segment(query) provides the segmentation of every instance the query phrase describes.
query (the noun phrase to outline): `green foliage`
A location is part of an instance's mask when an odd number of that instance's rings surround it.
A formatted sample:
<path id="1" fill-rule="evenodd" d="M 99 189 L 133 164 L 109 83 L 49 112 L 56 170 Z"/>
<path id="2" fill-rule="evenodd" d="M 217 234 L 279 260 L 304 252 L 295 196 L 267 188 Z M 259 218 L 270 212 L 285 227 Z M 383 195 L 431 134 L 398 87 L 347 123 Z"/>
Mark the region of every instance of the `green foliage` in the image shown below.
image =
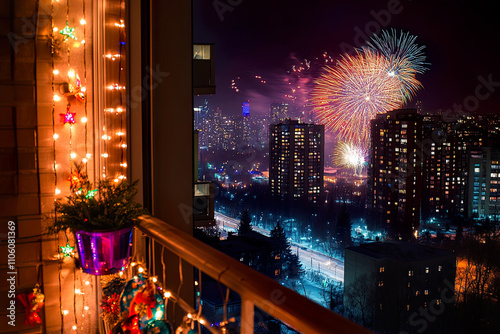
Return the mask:
<path id="1" fill-rule="evenodd" d="M 283 252 L 287 250 L 290 250 L 290 245 L 283 228 L 279 222 L 277 224 L 270 233 L 271 238 L 275 239 L 280 245 L 281 247 L 280 251 Z"/>
<path id="2" fill-rule="evenodd" d="M 126 283 L 126 280 L 120 277 L 116 276 L 115 276 L 106 283 L 104 285 L 102 289 L 103 295 L 104 296 L 108 297 L 114 295 L 112 294 L 116 294 L 120 295 Z"/>
<path id="3" fill-rule="evenodd" d="M 277 241 L 279 245 L 279 250 L 281 254 L 282 262 L 282 272 L 284 277 L 288 277 L 290 279 L 295 279 L 300 278 L 304 271 L 297 255 L 293 253 L 289 242 L 287 238 L 283 228 L 279 222 L 277 224 L 270 233 L 270 237 Z"/>
<path id="4" fill-rule="evenodd" d="M 138 223 L 138 217 L 148 212 L 140 204 L 133 201 L 133 199 L 137 192 L 136 186 L 138 181 L 129 184 L 125 182 L 114 184 L 109 180 L 99 181 L 94 197 L 92 195 L 94 190 L 88 182 L 83 183 L 80 189 L 64 199 L 58 199 L 55 204 L 55 216 L 54 223 L 49 228 L 49 233 L 55 233 L 69 229 L 73 232 L 80 230 L 88 231 L 116 230 L 133 226 Z"/>
<path id="5" fill-rule="evenodd" d="M 252 231 L 251 218 L 248 208 L 240 214 L 240 223 L 238 227 L 238 235 L 241 235 L 245 233 Z"/>

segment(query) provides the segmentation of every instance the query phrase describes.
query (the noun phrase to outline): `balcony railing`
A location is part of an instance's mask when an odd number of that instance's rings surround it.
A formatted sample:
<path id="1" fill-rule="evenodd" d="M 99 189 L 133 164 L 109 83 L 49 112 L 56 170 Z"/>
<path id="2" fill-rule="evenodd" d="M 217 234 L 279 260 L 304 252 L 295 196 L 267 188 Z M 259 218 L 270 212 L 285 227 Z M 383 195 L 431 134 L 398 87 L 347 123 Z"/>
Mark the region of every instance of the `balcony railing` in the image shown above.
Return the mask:
<path id="1" fill-rule="evenodd" d="M 331 333 L 371 333 L 368 330 L 335 313 L 328 310 L 256 271 L 172 226 L 156 218 L 147 216 L 142 218 L 138 229 L 150 238 L 202 272 L 208 275 L 239 295 L 241 299 L 241 334 L 254 334 L 254 308 L 257 307 L 271 316 L 300 332 L 309 334 L 316 333 L 320 334 Z"/>

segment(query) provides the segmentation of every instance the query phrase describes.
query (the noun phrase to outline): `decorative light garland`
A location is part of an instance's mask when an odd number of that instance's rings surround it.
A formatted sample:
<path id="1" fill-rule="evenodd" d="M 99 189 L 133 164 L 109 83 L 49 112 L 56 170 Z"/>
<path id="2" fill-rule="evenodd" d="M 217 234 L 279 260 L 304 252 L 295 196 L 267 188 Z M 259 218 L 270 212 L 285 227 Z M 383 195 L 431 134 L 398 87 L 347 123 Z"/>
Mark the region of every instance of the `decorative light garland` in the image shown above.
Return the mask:
<path id="1" fill-rule="evenodd" d="M 104 100 L 103 109 L 88 112 L 87 84 L 87 71 L 87 29 L 91 29 L 87 20 L 85 0 L 72 2 L 66 0 L 64 12 L 59 10 L 65 5 L 59 0 L 51 0 L 51 26 L 50 39 L 51 43 L 52 135 L 54 190 L 55 197 L 67 194 L 73 181 L 73 169 L 76 163 L 83 162 L 85 174 L 106 178 L 111 177 L 116 183 L 127 179 L 126 142 L 126 64 L 126 13 L 124 0 L 109 0 L 103 17 L 104 35 L 105 39 L 118 41 L 115 47 L 111 46 L 111 50 L 104 50 L 104 67 L 103 72 L 108 74 L 100 92 Z M 85 304 L 85 291 L 92 287 L 89 279 L 82 283 L 82 275 L 87 275 L 78 270 L 74 270 L 74 279 L 73 308 L 65 306 L 67 296 L 63 295 L 62 286 L 63 279 L 62 270 L 66 270 L 76 253 L 71 245 L 72 240 L 67 240 L 66 245 L 59 245 L 60 249 L 58 270 L 59 274 L 59 300 L 61 307 L 61 331 L 67 331 L 68 319 L 73 312 L 73 323 L 68 326 L 75 331 L 83 330 L 87 322 L 82 319 L 92 313 L 90 307 Z M 89 146 L 88 131 L 93 131 L 101 140 L 101 150 L 96 148 L 97 142 Z M 100 165 L 94 170 L 89 170 L 93 165 L 89 163 L 94 148 L 100 158 Z M 97 115 L 102 119 L 101 132 L 96 127 L 95 120 Z M 115 8 L 119 8 L 119 12 L 110 13 Z M 92 196 L 96 193 L 92 191 L 87 195 Z M 76 280 L 80 281 L 78 288 Z M 60 182 L 61 179 L 69 182 Z"/>

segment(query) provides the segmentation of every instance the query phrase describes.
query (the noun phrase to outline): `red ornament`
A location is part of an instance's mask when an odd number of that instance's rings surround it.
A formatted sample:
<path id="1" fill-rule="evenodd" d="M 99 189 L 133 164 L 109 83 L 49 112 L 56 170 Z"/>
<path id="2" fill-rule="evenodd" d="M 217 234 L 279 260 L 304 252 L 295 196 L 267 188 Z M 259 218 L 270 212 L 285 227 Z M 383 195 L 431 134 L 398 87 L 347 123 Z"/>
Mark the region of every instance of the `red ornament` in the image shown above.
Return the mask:
<path id="1" fill-rule="evenodd" d="M 132 315 L 138 314 L 142 319 L 142 316 L 146 315 L 149 320 L 153 317 L 152 309 L 156 306 L 155 295 L 155 291 L 154 284 L 148 281 L 147 285 L 140 291 L 134 296 L 129 307 L 129 314 Z"/>
<path id="2" fill-rule="evenodd" d="M 70 106 L 67 107 L 67 112 L 64 114 L 60 114 L 62 121 L 64 124 L 68 123 L 73 124 L 75 123 L 75 117 L 76 113 L 71 113 L 70 110 Z"/>
<path id="3" fill-rule="evenodd" d="M 131 316 L 125 320 L 121 327 L 125 334 L 141 334 L 141 332 L 139 328 L 139 319 L 137 315 L 133 315 Z"/>
<path id="4" fill-rule="evenodd" d="M 35 323 L 39 324 L 43 323 L 38 314 L 44 304 L 44 296 L 39 290 L 37 285 L 30 294 L 25 293 L 17 295 L 17 299 L 22 303 L 25 308 L 26 317 L 25 324 L 29 324 L 33 327 Z"/>

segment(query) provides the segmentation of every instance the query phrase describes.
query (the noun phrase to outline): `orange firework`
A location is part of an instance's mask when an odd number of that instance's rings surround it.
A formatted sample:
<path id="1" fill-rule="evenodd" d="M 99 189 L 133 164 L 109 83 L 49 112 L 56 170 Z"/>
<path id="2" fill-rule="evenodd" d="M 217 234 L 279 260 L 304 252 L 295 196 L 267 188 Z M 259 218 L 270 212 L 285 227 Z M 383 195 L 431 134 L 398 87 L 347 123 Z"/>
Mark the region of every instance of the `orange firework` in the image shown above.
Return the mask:
<path id="1" fill-rule="evenodd" d="M 325 66 L 323 72 L 315 82 L 311 101 L 313 105 L 318 122 L 324 124 L 326 128 L 336 132 L 339 139 L 347 142 L 360 144 L 366 146 L 369 139 L 369 122 L 378 113 L 400 108 L 403 104 L 403 97 L 401 93 L 402 83 L 398 78 L 392 75 L 388 75 L 387 70 L 390 66 L 389 60 L 377 52 L 365 49 L 352 56 L 343 54 L 334 67 Z"/>

